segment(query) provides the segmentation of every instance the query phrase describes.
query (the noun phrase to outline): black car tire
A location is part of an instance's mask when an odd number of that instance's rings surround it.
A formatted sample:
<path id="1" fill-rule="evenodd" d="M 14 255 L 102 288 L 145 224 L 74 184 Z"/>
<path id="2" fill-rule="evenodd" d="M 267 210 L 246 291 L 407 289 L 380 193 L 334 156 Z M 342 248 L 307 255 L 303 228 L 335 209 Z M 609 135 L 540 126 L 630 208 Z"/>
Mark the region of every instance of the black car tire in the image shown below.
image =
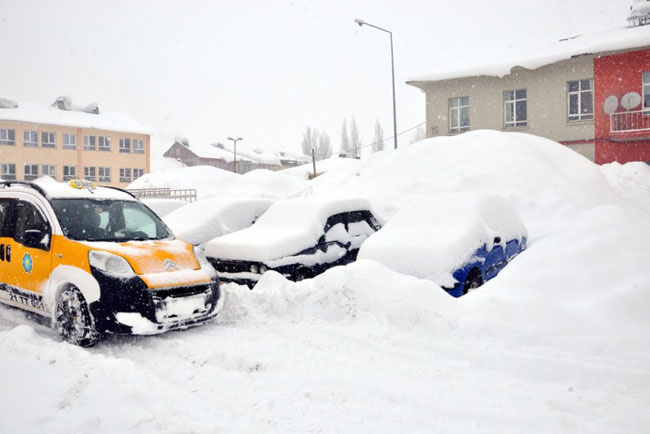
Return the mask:
<path id="1" fill-rule="evenodd" d="M 56 330 L 61 338 L 66 342 L 84 347 L 88 347 L 93 345 L 99 341 L 101 334 L 95 329 L 93 320 L 86 301 L 81 293 L 76 287 L 70 286 L 62 291 L 57 300 L 55 312 Z"/>
<path id="2" fill-rule="evenodd" d="M 463 294 L 467 294 L 471 290 L 479 287 L 483 284 L 483 280 L 481 272 L 478 268 L 472 268 L 468 274 L 463 286 Z"/>

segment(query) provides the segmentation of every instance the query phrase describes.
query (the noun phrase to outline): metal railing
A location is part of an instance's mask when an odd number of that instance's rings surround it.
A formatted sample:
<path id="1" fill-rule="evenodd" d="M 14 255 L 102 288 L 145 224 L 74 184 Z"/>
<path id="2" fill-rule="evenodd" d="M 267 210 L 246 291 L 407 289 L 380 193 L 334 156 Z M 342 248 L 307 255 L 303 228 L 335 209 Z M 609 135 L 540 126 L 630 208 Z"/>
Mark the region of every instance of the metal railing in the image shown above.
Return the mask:
<path id="1" fill-rule="evenodd" d="M 610 114 L 610 133 L 620 133 L 644 131 L 650 130 L 650 109 L 630 111 L 614 113 Z"/>
<path id="2" fill-rule="evenodd" d="M 196 189 L 182 189 L 160 188 L 147 188 L 143 189 L 129 189 L 128 191 L 138 198 L 158 198 L 182 200 L 188 202 L 192 202 L 196 201 Z"/>

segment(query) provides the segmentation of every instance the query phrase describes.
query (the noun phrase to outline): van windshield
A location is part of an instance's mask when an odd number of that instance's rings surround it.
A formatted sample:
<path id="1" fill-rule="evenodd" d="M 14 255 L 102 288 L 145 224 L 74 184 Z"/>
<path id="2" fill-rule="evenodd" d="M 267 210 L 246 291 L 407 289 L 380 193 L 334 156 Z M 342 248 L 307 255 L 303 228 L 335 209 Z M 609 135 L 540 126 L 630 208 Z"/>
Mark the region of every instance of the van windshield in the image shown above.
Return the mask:
<path id="1" fill-rule="evenodd" d="M 74 199 L 52 199 L 51 202 L 65 236 L 69 239 L 83 241 L 111 241 L 150 240 L 170 238 L 171 234 L 163 222 L 150 210 L 138 201 L 81 199 L 76 198 Z"/>

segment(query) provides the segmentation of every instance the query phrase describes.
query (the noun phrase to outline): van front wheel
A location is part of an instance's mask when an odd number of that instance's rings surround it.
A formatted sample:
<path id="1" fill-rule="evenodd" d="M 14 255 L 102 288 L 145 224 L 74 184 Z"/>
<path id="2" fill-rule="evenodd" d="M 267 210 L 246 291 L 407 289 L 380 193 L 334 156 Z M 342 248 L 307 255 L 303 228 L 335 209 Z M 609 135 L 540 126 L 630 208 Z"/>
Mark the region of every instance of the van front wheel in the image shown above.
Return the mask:
<path id="1" fill-rule="evenodd" d="M 62 339 L 67 342 L 84 347 L 88 347 L 93 345 L 99 340 L 101 336 L 96 330 L 87 304 L 81 292 L 76 287 L 68 287 L 62 291 L 58 298 L 55 313 L 56 329 Z"/>

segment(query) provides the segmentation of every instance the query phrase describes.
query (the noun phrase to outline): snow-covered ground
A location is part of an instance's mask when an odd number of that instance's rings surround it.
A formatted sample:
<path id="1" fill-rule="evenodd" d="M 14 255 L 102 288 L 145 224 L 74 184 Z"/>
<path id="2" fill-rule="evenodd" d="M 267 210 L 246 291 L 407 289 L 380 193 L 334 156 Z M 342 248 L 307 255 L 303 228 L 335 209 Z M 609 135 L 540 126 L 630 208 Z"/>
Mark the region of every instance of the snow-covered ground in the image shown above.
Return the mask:
<path id="1" fill-rule="evenodd" d="M 348 196 L 353 193 L 365 197 L 387 220 L 406 204 L 435 192 L 476 191 L 498 194 L 508 199 L 529 229 L 529 247 L 488 284 L 457 300 L 447 295 L 434 283 L 402 275 L 368 259 L 333 269 L 314 279 L 293 283 L 269 271 L 253 290 L 226 284 L 224 311 L 209 325 L 147 338 L 110 337 L 90 350 L 58 342 L 49 329 L 15 310 L 0 306 L 0 432 L 409 432 L 472 433 L 536 432 L 645 433 L 650 428 L 650 178 L 650 168 L 640 163 L 599 167 L 555 142 L 521 134 L 478 131 L 456 136 L 426 140 L 397 151 L 377 154 L 367 161 L 329 171 L 311 181 L 295 178 L 296 184 L 268 173 L 256 178 L 222 176 L 202 169 L 168 169 L 158 182 L 193 179 L 203 197 L 216 196 L 216 189 L 249 194 Z"/>

